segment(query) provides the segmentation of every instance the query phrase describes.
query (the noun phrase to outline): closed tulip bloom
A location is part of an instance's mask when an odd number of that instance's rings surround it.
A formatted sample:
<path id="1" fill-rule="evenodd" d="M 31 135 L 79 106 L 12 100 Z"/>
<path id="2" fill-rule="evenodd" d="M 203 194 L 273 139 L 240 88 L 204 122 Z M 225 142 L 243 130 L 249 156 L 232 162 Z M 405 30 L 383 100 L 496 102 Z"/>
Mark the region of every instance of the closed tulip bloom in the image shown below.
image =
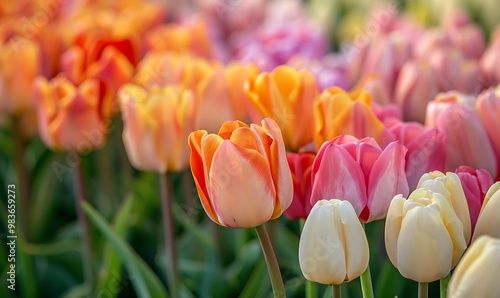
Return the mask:
<path id="1" fill-rule="evenodd" d="M 270 117 L 277 122 L 282 131 L 285 145 L 288 150 L 296 152 L 302 147 L 312 142 L 313 136 L 313 131 L 311 126 L 313 122 L 313 103 L 318 93 L 318 88 L 314 76 L 311 72 L 303 70 L 298 71 L 288 66 L 279 66 L 269 73 L 264 72 L 248 81 L 245 88 L 250 102 L 259 116 L 254 118 Z"/>
<path id="2" fill-rule="evenodd" d="M 470 215 L 471 225 L 471 231 L 473 232 L 475 228 L 478 216 L 488 189 L 492 186 L 494 182 L 492 177 L 487 171 L 483 169 L 479 169 L 475 170 L 468 166 L 460 166 L 455 172 L 460 179 L 465 196 L 467 200 L 468 207 Z"/>
<path id="3" fill-rule="evenodd" d="M 300 219 L 306 219 L 310 212 L 312 205 L 310 200 L 311 196 L 312 186 L 311 175 L 313 162 L 316 155 L 313 153 L 306 152 L 302 153 L 287 153 L 287 160 L 291 171 L 293 182 L 293 189 L 294 193 L 292 202 L 288 209 L 284 213 L 287 218 L 291 220 Z"/>
<path id="4" fill-rule="evenodd" d="M 446 163 L 445 170 L 449 171 L 453 171 L 461 165 L 466 165 L 476 168 L 482 168 L 486 170 L 494 177 L 496 177 L 497 171 L 496 167 L 497 163 L 493 148 L 488 137 L 487 133 L 472 104 L 473 99 L 459 93 L 451 91 L 446 93 L 439 94 L 433 102 L 430 102 L 427 108 L 426 123 L 426 127 L 430 128 L 434 127 L 442 129 L 447 134 L 447 144 Z"/>
<path id="5" fill-rule="evenodd" d="M 100 109 L 99 86 L 98 81 L 94 80 L 89 80 L 85 81 L 79 85 L 75 85 L 63 76 L 59 76 L 49 81 L 44 78 L 38 78 L 33 84 L 34 96 L 38 106 L 37 111 L 39 132 L 44 143 L 50 148 L 56 151 L 67 151 L 84 152 L 92 150 L 101 146 L 104 142 L 107 131 L 105 126 L 103 117 Z"/>
<path id="6" fill-rule="evenodd" d="M 245 228 L 256 227 L 270 220 L 278 218 L 290 205 L 293 197 L 293 185 L 291 173 L 286 158 L 286 153 L 279 126 L 271 119 L 267 118 L 262 121 L 262 127 L 254 124 L 249 126 L 239 121 L 228 121 L 223 124 L 218 134 L 210 134 L 202 130 L 194 131 L 189 137 L 189 145 L 191 149 L 190 165 L 202 205 L 209 217 L 216 223 L 223 226 L 234 228 Z"/>
<path id="7" fill-rule="evenodd" d="M 492 87 L 500 83 L 500 55 L 498 55 L 500 48 L 500 38 L 497 38 L 495 42 L 492 42 L 482 56 L 479 62 L 483 80 L 484 80 L 483 85 L 490 86 Z M 500 32 L 500 30 L 496 31 Z"/>
<path id="8" fill-rule="evenodd" d="M 422 188 L 440 194 L 446 199 L 457 215 L 463 226 L 464 237 L 467 242 L 469 242 L 471 235 L 471 226 L 469 210 L 467 201 L 460 179 L 457 174 L 451 172 L 443 173 L 439 171 L 435 171 L 423 174 L 416 188 Z"/>
<path id="9" fill-rule="evenodd" d="M 478 218 L 474 233 L 473 242 L 481 235 L 488 235 L 496 238 L 500 238 L 500 217 L 498 213 L 500 209 L 500 182 L 495 182 L 489 189 L 486 195 L 480 212 Z"/>
<path id="10" fill-rule="evenodd" d="M 367 138 L 359 140 L 351 136 L 344 135 L 333 139 L 322 146 L 315 159 L 312 170 L 313 184 L 311 199 L 312 205 L 321 199 L 336 198 L 349 201 L 353 206 L 356 213 L 361 220 L 367 222 L 384 218 L 391 200 L 394 196 L 401 193 L 407 195 L 409 191 L 405 171 L 405 156 L 407 149 L 399 142 L 392 142 L 383 151 L 373 139 Z"/>
<path id="11" fill-rule="evenodd" d="M 426 62 L 422 61 L 408 61 L 402 68 L 396 82 L 394 100 L 400 107 L 403 113 L 403 119 L 407 121 L 416 121 L 422 123 L 425 121 L 425 116 L 427 103 L 433 100 L 440 90 L 439 82 L 437 74 L 433 68 Z"/>
<path id="12" fill-rule="evenodd" d="M 189 149 L 186 142 L 190 132 L 194 130 L 195 108 L 195 102 L 191 92 L 175 85 L 162 88 L 156 87 L 148 91 L 137 85 L 128 84 L 122 87 L 119 92 L 121 108 L 124 118 L 124 124 L 123 139 L 128 156 L 133 166 L 142 170 L 154 171 L 159 173 L 180 171 L 188 167 L 189 161 Z"/>
<path id="13" fill-rule="evenodd" d="M 488 135 L 494 150 L 496 156 L 497 166 L 497 174 L 500 175 L 500 136 L 498 133 L 498 128 L 500 125 L 500 119 L 498 115 L 500 115 L 500 84 L 494 89 L 490 89 L 483 92 L 478 96 L 476 103 L 476 107 L 479 114 L 481 120 Z"/>
<path id="14" fill-rule="evenodd" d="M 347 135 L 351 135 L 357 138 L 372 137 L 380 144 L 385 145 L 390 138 L 390 134 L 385 128 L 382 122 L 375 115 L 371 107 L 371 94 L 362 90 L 356 90 L 349 93 L 337 87 L 331 87 L 323 92 L 317 99 L 314 104 L 314 139 L 316 147 L 319 149 L 323 143 L 335 137 L 343 134 Z"/>
<path id="15" fill-rule="evenodd" d="M 369 256 L 369 248 L 364 230 L 351 204 L 347 201 L 333 199 L 318 201 L 313 207 L 310 214 L 305 223 L 299 242 L 299 262 L 302 273 L 306 279 L 323 284 L 339 284 L 350 281 L 360 276 L 368 268 Z"/>
<path id="16" fill-rule="evenodd" d="M 459 298 L 477 297 L 490 298 L 500 297 L 500 288 L 498 284 L 498 277 L 500 274 L 500 239 L 487 236 L 481 236 L 471 245 L 454 271 L 447 289 L 447 293 L 448 297 Z"/>
<path id="17" fill-rule="evenodd" d="M 402 276 L 421 283 L 435 281 L 445 277 L 455 267 L 466 248 L 466 243 L 461 223 L 448 201 L 442 195 L 423 189 L 417 189 L 406 199 L 401 195 L 395 196 L 390 205 L 387 215 L 385 229 L 385 244 L 388 256 L 393 265 L 397 268 Z"/>

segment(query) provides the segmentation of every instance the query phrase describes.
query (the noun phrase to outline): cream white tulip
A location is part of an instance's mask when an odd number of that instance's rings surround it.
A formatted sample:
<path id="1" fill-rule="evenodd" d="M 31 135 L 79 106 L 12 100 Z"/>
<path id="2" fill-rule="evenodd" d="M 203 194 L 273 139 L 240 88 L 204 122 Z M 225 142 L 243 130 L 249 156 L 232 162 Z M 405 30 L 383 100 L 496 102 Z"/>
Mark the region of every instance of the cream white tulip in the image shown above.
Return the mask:
<path id="1" fill-rule="evenodd" d="M 442 278 L 449 274 L 452 268 L 456 265 L 466 248 L 466 243 L 461 222 L 446 199 L 438 193 L 423 189 L 417 189 L 406 199 L 400 195 L 393 198 L 388 211 L 385 229 L 385 243 L 388 256 L 393 264 L 403 276 L 418 282 L 431 282 Z"/>
<path id="2" fill-rule="evenodd" d="M 482 235 L 488 235 L 492 237 L 500 238 L 500 214 L 499 216 L 500 208 L 500 182 L 497 182 L 491 186 L 486 195 L 481 209 L 475 229 L 473 241 Z"/>
<path id="3" fill-rule="evenodd" d="M 306 279 L 323 284 L 333 284 L 338 285 L 345 281 L 349 281 L 358 277 L 367 269 L 369 258 L 369 248 L 364 230 L 351 203 L 334 199 L 332 200 L 320 200 L 313 207 L 306 221 L 300 238 L 299 249 L 299 261 L 301 270 Z"/>

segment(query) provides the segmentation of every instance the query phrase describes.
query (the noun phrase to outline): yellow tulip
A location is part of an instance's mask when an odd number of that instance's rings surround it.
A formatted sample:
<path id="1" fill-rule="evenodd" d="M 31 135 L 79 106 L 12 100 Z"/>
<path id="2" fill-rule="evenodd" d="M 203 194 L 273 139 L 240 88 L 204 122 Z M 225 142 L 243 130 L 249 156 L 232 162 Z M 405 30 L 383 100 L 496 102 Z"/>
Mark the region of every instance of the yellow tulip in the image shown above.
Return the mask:
<path id="1" fill-rule="evenodd" d="M 366 270 L 369 260 L 369 248 L 364 230 L 353 207 L 348 201 L 334 199 L 330 200 L 320 200 L 313 207 L 305 223 L 299 242 L 299 262 L 301 270 L 306 279 L 323 284 L 333 284 L 338 285 L 344 282 L 350 281 L 358 277 Z"/>
<path id="2" fill-rule="evenodd" d="M 448 297 L 453 298 L 465 298 L 474 297 L 491 298 L 500 297 L 500 287 L 498 283 L 498 277 L 500 274 L 500 239 L 487 236 L 481 236 L 474 242 L 464 255 L 454 271 L 447 290 Z"/>
<path id="3" fill-rule="evenodd" d="M 252 124 L 250 127 L 239 121 L 228 121 L 223 124 L 218 134 L 209 134 L 203 130 L 194 131 L 189 137 L 189 143 L 191 150 L 191 169 L 202 205 L 210 218 L 216 223 L 223 226 L 234 228 L 247 228 L 259 226 L 269 220 L 278 218 L 290 205 L 293 197 L 293 188 L 291 172 L 287 162 L 285 149 L 279 126 L 271 119 L 267 118 L 262 121 L 262 126 Z"/>
<path id="4" fill-rule="evenodd" d="M 248 81 L 245 87 L 250 103 L 254 107 L 257 114 L 255 118 L 269 117 L 277 122 L 282 131 L 286 148 L 291 151 L 297 151 L 302 147 L 312 142 L 313 136 L 313 131 L 311 126 L 313 122 L 313 113 L 312 108 L 314 100 L 318 93 L 318 89 L 314 75 L 308 71 L 304 70 L 298 71 L 288 66 L 279 66 L 269 73 L 264 72 Z"/>
<path id="5" fill-rule="evenodd" d="M 434 171 L 424 174 L 421 178 L 416 188 L 423 188 L 440 194 L 445 197 L 457 215 L 463 226 L 464 236 L 467 243 L 469 242 L 471 235 L 471 223 L 468 203 L 460 179 L 456 173 L 448 172 L 445 174 L 439 171 Z"/>
<path id="6" fill-rule="evenodd" d="M 393 265 L 398 269 L 402 276 L 422 283 L 435 281 L 448 275 L 459 260 L 466 248 L 466 242 L 463 231 L 462 224 L 445 197 L 439 194 L 423 189 L 417 189 L 406 199 L 399 195 L 394 197 L 388 210 L 385 228 L 385 243 L 388 256 Z"/>
<path id="7" fill-rule="evenodd" d="M 186 141 L 190 133 L 194 128 L 194 120 L 195 102 L 191 92 L 181 87 L 175 86 L 161 87 L 155 87 L 148 91 L 138 85 L 127 84 L 120 89 L 119 94 L 121 108 L 124 118 L 124 124 L 123 139 L 128 156 L 133 166 L 139 169 L 163 173 L 167 171 L 174 172 L 182 170 L 188 166 L 189 158 L 189 151 Z"/>
<path id="8" fill-rule="evenodd" d="M 500 218 L 499 214 L 500 208 L 500 182 L 497 182 L 491 186 L 488 191 L 483 202 L 478 218 L 474 233 L 473 241 L 482 235 L 487 235 L 493 237 L 500 238 Z"/>
<path id="9" fill-rule="evenodd" d="M 377 118 L 371 108 L 371 94 L 365 91 L 358 90 L 348 93 L 340 88 L 336 87 L 331 87 L 323 92 L 316 100 L 314 104 L 314 140 L 317 148 L 320 148 L 324 142 L 342 134 L 351 135 L 357 138 L 372 137 L 380 144 L 384 144 L 384 126 L 381 121 Z"/>

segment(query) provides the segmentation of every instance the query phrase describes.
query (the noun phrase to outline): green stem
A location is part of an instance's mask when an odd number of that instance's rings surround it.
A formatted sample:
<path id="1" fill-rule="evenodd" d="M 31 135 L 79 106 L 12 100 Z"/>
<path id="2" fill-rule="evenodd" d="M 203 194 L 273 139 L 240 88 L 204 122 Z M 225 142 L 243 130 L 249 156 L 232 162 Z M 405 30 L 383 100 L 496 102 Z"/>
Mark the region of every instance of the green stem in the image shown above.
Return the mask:
<path id="1" fill-rule="evenodd" d="M 308 280 L 307 279 L 305 283 L 306 289 L 306 298 L 316 298 L 318 294 L 317 285 L 316 283 Z M 305 224 L 305 219 L 301 219 L 303 218 L 299 219 L 300 230 L 301 234 Z"/>
<path id="2" fill-rule="evenodd" d="M 273 290 L 274 297 L 285 297 L 285 290 L 283 282 L 280 271 L 279 265 L 270 239 L 266 229 L 264 225 L 259 226 L 255 227 L 264 255 Z"/>
<path id="3" fill-rule="evenodd" d="M 160 197 L 161 203 L 162 218 L 164 238 L 165 255 L 167 256 L 167 263 L 166 267 L 168 272 L 167 276 L 172 298 L 173 297 L 178 297 L 179 292 L 178 291 L 179 286 L 178 279 L 177 255 L 174 220 L 173 219 L 173 190 L 170 177 L 167 173 L 160 173 L 159 176 L 161 199 Z"/>
<path id="4" fill-rule="evenodd" d="M 77 158 L 76 165 L 74 171 L 74 177 L 75 203 L 77 211 L 78 219 L 82 234 L 82 246 L 83 264 L 85 280 L 90 290 L 90 293 L 92 293 L 94 289 L 94 284 L 92 266 L 91 239 L 90 241 L 90 228 L 87 216 L 83 210 L 82 204 L 86 201 L 85 188 L 85 183 L 84 174 L 82 166 L 82 160 L 78 154 L 74 153 Z"/>
<path id="5" fill-rule="evenodd" d="M 448 284 L 450 280 L 451 274 L 448 274 L 448 275 L 440 280 L 440 298 L 446 298 L 447 296 L 447 290 Z"/>
<path id="6" fill-rule="evenodd" d="M 373 298 L 374 296 L 373 288 L 369 263 L 366 269 L 360 277 L 361 286 L 362 290 L 363 298 Z M 363 228 L 365 228 L 365 224 L 363 222 L 362 224 Z"/>
<path id="7" fill-rule="evenodd" d="M 331 292 L 333 293 L 332 296 L 334 298 L 341 298 L 342 294 L 341 296 L 341 285 L 334 285 L 333 283 L 332 288 L 333 291 Z"/>
<path id="8" fill-rule="evenodd" d="M 428 283 L 419 283 L 418 286 L 418 298 L 427 298 L 428 296 Z"/>

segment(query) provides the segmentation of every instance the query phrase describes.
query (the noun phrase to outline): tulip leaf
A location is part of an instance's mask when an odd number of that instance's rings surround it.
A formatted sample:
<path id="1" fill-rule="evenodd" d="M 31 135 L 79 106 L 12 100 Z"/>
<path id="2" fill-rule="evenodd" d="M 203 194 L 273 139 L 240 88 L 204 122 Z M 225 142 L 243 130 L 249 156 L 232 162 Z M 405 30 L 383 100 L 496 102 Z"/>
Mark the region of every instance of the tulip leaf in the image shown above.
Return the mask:
<path id="1" fill-rule="evenodd" d="M 401 282 L 395 282 L 402 278 L 401 277 L 398 271 L 392 264 L 388 259 L 383 266 L 379 276 L 378 281 L 375 288 L 376 293 L 375 297 L 393 297 L 397 295 L 401 290 Z"/>
<path id="2" fill-rule="evenodd" d="M 81 284 L 70 289 L 66 292 L 61 295 L 61 298 L 82 298 L 89 297 L 89 287 L 85 284 Z"/>
<path id="3" fill-rule="evenodd" d="M 184 212 L 181 207 L 174 202 L 173 209 L 173 214 L 176 221 L 178 223 L 184 228 L 191 234 L 192 234 L 199 243 L 205 249 L 211 250 L 215 250 L 215 244 L 213 239 L 208 235 L 201 230 Z"/>
<path id="4" fill-rule="evenodd" d="M 269 276 L 267 272 L 267 268 L 263 257 L 257 264 L 244 288 L 239 297 L 241 298 L 265 297 L 269 296 L 268 294 L 271 289 Z"/>
<path id="5" fill-rule="evenodd" d="M 114 247 L 121 258 L 124 264 L 131 276 L 131 281 L 139 297 L 169 297 L 163 285 L 157 276 L 153 272 L 149 266 L 142 260 L 132 248 L 117 235 L 101 215 L 87 202 L 83 202 L 82 206 L 90 220 Z"/>

